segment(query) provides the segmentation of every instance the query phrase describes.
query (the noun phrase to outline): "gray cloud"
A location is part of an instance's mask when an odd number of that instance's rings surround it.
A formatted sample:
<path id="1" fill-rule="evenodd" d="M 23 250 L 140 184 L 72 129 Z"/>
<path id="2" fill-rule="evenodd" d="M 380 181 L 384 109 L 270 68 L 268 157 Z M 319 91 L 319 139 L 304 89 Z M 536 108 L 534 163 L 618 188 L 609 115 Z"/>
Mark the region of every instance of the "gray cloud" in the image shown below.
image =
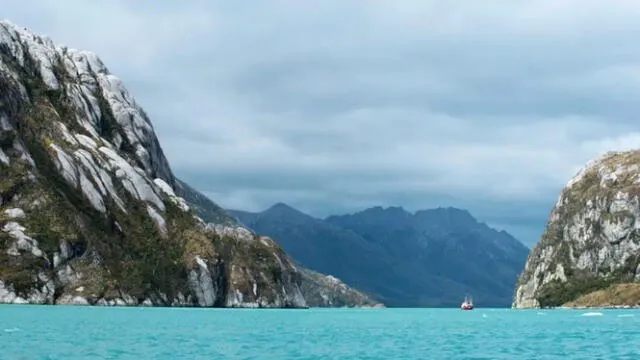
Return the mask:
<path id="1" fill-rule="evenodd" d="M 528 243 L 536 241 L 561 188 L 587 160 L 606 150 L 639 147 L 640 137 L 636 123 L 640 113 L 640 48 L 635 43 L 640 34 L 640 6 L 637 2 L 578 0 L 485 1 L 481 2 L 432 0 L 389 2 L 360 0 L 312 2 L 277 1 L 158 3 L 151 7 L 140 2 L 68 0 L 63 3 L 43 0 L 28 3 L 15 1 L 2 7 L 8 19 L 71 47 L 96 51 L 114 74 L 121 77 L 151 117 L 162 145 L 176 173 L 226 207 L 259 210 L 281 200 L 318 216 L 375 205 L 401 205 L 411 210 L 447 205 L 466 207 L 481 220 L 510 231 Z"/>

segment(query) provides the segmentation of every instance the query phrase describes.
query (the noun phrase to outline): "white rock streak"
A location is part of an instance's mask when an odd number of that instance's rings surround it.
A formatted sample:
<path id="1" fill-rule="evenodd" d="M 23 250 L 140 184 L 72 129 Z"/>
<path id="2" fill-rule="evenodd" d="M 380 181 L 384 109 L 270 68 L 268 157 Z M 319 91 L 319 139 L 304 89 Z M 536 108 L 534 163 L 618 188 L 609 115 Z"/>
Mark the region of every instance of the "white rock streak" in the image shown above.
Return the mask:
<path id="1" fill-rule="evenodd" d="M 151 184 L 144 175 L 141 174 L 115 151 L 106 147 L 100 147 L 98 150 L 106 156 L 112 169 L 115 171 L 116 178 L 120 180 L 127 191 L 133 196 L 138 199 L 150 202 L 162 211 L 166 210 L 164 204 L 158 195 L 154 191 Z"/>
<path id="2" fill-rule="evenodd" d="M 10 255 L 15 256 L 19 256 L 21 251 L 26 251 L 31 252 L 34 256 L 39 257 L 43 257 L 43 253 L 38 247 L 38 242 L 25 234 L 25 228 L 18 223 L 12 221 L 7 223 L 3 226 L 2 231 L 8 233 L 15 241 L 11 244 L 6 252 Z"/>
<path id="3" fill-rule="evenodd" d="M 189 207 L 184 199 L 176 195 L 174 191 L 169 184 L 168 184 L 163 180 L 157 177 L 154 181 L 155 185 L 173 202 L 184 211 L 189 211 Z"/>

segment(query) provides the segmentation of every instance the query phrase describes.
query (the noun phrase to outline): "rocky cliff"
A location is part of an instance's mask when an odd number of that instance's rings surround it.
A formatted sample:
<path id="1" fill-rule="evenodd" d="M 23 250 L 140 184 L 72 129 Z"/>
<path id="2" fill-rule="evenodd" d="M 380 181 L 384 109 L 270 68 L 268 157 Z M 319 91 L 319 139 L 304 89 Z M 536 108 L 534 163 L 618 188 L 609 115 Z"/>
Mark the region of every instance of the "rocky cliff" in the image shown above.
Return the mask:
<path id="1" fill-rule="evenodd" d="M 619 283 L 631 282 L 640 280 L 640 199 L 640 151 L 610 152 L 590 162 L 566 185 L 550 215 L 546 229 L 539 242 L 532 250 L 517 284 L 513 304 L 514 308 L 549 307 L 562 305 L 588 293 Z"/>
<path id="2" fill-rule="evenodd" d="M 38 36 L 7 21 L 0 21 L 0 303 L 251 307 L 307 307 L 300 288 L 303 280 L 301 272 L 277 243 L 239 226 L 223 212 L 208 211 L 220 224 L 208 224 L 195 214 L 189 204 L 201 211 L 206 200 L 195 195 L 187 201 L 175 193 L 188 194 L 190 188 L 175 178 L 157 139 L 150 121 L 120 80 L 111 73 L 95 54 L 55 45 L 50 38 Z"/>

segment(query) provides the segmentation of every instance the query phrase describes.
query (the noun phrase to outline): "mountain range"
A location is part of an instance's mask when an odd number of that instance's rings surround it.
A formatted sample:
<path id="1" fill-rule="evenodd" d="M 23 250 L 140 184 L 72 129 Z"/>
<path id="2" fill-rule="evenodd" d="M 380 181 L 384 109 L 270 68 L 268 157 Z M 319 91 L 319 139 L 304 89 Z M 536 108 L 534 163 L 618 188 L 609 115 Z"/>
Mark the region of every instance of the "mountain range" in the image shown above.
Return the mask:
<path id="1" fill-rule="evenodd" d="M 337 276 L 349 285 L 366 293 L 388 306 L 404 307 L 425 306 L 458 306 L 466 294 L 472 296 L 475 302 L 485 307 L 507 307 L 511 305 L 516 281 L 530 250 L 507 232 L 496 230 L 476 220 L 468 211 L 451 207 L 409 212 L 400 207 L 374 207 L 353 214 L 330 216 L 324 219 L 315 218 L 283 203 L 278 203 L 263 212 L 255 213 L 238 210 L 226 210 L 247 227 L 273 238 L 301 265 L 320 272 Z"/>

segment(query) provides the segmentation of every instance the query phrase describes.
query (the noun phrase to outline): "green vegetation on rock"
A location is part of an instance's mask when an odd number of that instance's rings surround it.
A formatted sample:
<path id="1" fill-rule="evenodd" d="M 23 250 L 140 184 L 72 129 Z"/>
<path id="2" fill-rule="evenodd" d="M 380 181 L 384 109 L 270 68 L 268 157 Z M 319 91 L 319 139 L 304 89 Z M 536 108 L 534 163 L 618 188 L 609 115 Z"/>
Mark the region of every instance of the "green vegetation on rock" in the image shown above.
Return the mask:
<path id="1" fill-rule="evenodd" d="M 612 285 L 604 289 L 588 293 L 573 301 L 563 304 L 564 307 L 588 307 L 592 308 L 615 307 L 640 307 L 640 283 L 622 283 Z"/>
<path id="2" fill-rule="evenodd" d="M 596 276 L 586 275 L 570 277 L 567 282 L 556 280 L 552 281 L 543 285 L 537 296 L 537 300 L 542 308 L 560 306 L 570 301 L 574 300 L 583 294 L 598 290 L 605 288 L 611 284 L 612 280 L 606 279 Z"/>

